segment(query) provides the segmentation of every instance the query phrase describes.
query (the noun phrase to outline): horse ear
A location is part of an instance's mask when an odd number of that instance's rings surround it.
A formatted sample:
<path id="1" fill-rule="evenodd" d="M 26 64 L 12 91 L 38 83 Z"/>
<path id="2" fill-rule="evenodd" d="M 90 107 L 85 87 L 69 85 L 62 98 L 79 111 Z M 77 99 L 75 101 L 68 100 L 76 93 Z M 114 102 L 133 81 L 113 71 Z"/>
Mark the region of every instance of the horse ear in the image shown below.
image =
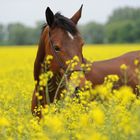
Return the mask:
<path id="1" fill-rule="evenodd" d="M 46 17 L 46 20 L 49 26 L 51 27 L 54 21 L 54 15 L 50 8 L 48 6 L 45 13 Z"/>
<path id="2" fill-rule="evenodd" d="M 76 25 L 81 17 L 82 10 L 83 4 L 82 4 L 80 8 L 71 18 L 72 22 L 73 21 Z"/>

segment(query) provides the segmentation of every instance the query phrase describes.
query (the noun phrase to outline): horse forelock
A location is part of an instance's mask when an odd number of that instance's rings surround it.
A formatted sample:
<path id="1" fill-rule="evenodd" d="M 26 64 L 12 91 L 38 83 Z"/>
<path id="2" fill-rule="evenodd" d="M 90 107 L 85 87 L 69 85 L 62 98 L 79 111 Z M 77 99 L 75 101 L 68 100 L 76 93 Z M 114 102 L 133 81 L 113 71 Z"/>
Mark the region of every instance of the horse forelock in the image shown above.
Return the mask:
<path id="1" fill-rule="evenodd" d="M 59 13 L 56 13 L 55 15 L 55 19 L 54 26 L 61 28 L 64 30 L 68 31 L 69 32 L 73 35 L 75 35 L 78 31 L 75 24 L 69 19 L 66 17 L 65 17 Z"/>
<path id="2" fill-rule="evenodd" d="M 57 27 L 62 29 L 68 32 L 73 35 L 76 35 L 78 31 L 77 27 L 76 26 L 69 18 L 65 17 L 58 12 L 58 14 L 57 12 L 54 16 L 54 22 L 52 26 L 52 28 L 53 28 Z M 45 29 L 48 25 L 46 22 L 42 27 L 42 33 L 43 33 Z"/>

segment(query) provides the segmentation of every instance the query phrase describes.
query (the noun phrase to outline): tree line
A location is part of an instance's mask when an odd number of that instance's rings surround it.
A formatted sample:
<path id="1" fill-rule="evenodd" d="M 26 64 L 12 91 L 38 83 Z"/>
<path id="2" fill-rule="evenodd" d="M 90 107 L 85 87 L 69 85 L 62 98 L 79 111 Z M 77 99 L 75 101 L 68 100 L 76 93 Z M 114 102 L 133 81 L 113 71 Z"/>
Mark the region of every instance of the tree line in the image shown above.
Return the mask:
<path id="1" fill-rule="evenodd" d="M 6 26 L 5 26 L 1 24 L 0 25 L 0 45 L 28 45 L 37 44 L 38 42 L 41 30 L 40 25 L 42 24 L 39 22 L 37 22 L 35 27 L 29 27 L 24 25 L 20 23 L 17 23 L 9 24 Z"/>
<path id="2" fill-rule="evenodd" d="M 103 24 L 98 24 L 100 23 L 93 22 L 80 26 L 80 29 L 87 43 L 126 43 L 140 43 L 140 8 L 134 8 L 127 7 L 123 8 L 120 8 L 115 10 L 108 20 L 107 23 Z"/>
<path id="3" fill-rule="evenodd" d="M 126 8 L 121 8 L 114 10 L 114 11 L 105 24 L 101 24 L 96 22 L 91 22 L 83 25 L 79 25 L 78 27 L 86 43 L 90 44 L 115 43 L 140 43 L 140 8 L 136 8 L 124 7 Z M 29 27 L 19 23 L 8 24 L 7 26 L 0 24 L 0 45 L 28 45 L 37 44 L 40 36 L 42 22 L 37 22 L 36 26 L 34 27 Z"/>

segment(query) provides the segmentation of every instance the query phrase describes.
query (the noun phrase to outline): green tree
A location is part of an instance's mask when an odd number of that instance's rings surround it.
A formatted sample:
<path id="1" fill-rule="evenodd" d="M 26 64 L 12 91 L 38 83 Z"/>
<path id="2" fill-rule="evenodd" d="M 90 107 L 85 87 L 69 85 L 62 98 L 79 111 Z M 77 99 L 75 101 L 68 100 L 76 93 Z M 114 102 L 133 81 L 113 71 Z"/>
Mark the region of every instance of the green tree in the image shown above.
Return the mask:
<path id="1" fill-rule="evenodd" d="M 134 22 L 134 26 L 132 36 L 134 37 L 134 41 L 137 43 L 140 43 L 140 20 L 137 20 L 137 22 Z"/>
<path id="2" fill-rule="evenodd" d="M 5 29 L 4 25 L 0 24 L 0 45 L 3 45 L 5 40 Z"/>
<path id="3" fill-rule="evenodd" d="M 95 43 L 100 44 L 98 43 L 103 43 L 104 41 L 104 26 L 102 24 L 94 23 L 96 22 L 93 22 L 80 26 L 79 27 L 80 30 L 82 35 L 84 38 L 86 42 L 87 43 L 91 43 L 89 44 Z"/>
<path id="4" fill-rule="evenodd" d="M 107 43 L 131 43 L 140 42 L 140 19 L 139 21 L 140 13 L 140 8 L 131 8 L 127 7 L 125 8 L 120 8 L 114 11 L 112 15 L 110 17 L 105 27 L 105 31 L 106 37 L 105 39 Z"/>
<path id="5" fill-rule="evenodd" d="M 9 24 L 7 28 L 8 33 L 8 37 L 7 42 L 9 45 L 28 45 L 37 44 L 38 42 L 41 28 L 38 26 L 40 26 L 38 22 L 36 25 L 36 27 L 32 28 L 34 27 L 28 27 L 20 23 L 17 23 L 13 24 Z"/>
<path id="6" fill-rule="evenodd" d="M 129 7 L 125 7 L 123 8 L 119 8 L 115 10 L 114 10 L 113 14 L 109 17 L 108 22 L 109 23 L 122 21 L 127 20 L 132 20 L 136 21 L 139 20 L 140 16 L 140 8 L 133 8 Z"/>
<path id="7" fill-rule="evenodd" d="M 15 23 L 17 24 L 9 24 L 7 28 L 8 34 L 8 41 L 7 39 L 8 43 L 8 44 L 13 45 L 24 45 L 26 42 L 27 37 L 28 33 L 27 34 L 25 26 L 19 23 Z"/>
<path id="8" fill-rule="evenodd" d="M 108 43 L 127 43 L 125 42 L 131 43 L 135 42 L 134 29 L 134 23 L 133 21 L 125 20 L 127 21 L 114 22 L 110 24 L 106 25 L 106 39 Z"/>

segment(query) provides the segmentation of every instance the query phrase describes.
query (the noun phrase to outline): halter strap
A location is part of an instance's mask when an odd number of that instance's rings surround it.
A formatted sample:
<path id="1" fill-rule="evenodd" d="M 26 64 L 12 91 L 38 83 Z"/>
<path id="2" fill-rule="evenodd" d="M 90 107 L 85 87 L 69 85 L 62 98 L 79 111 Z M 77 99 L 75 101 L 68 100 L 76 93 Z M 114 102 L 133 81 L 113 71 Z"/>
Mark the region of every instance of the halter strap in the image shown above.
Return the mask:
<path id="1" fill-rule="evenodd" d="M 55 51 L 54 46 L 53 48 L 53 43 L 51 39 L 51 35 L 49 30 L 48 37 L 49 37 L 49 41 L 54 57 L 55 55 L 56 60 L 58 63 L 60 68 L 64 69 L 65 71 L 65 67 L 61 59 Z"/>
<path id="2" fill-rule="evenodd" d="M 62 60 L 58 55 L 55 50 L 53 46 L 53 41 L 52 43 L 50 31 L 48 33 L 49 41 L 54 57 L 55 55 L 56 61 L 57 61 L 60 68 L 65 71 L 66 70 L 66 66 L 65 68 L 63 61 L 62 63 Z M 74 72 L 75 71 L 79 72 L 77 71 L 81 72 L 80 71 L 84 72 L 84 70 L 82 69 L 78 69 L 80 70 L 73 70 L 68 72 L 68 75 Z M 83 63 L 84 61 L 84 59 L 82 58 Z"/>

